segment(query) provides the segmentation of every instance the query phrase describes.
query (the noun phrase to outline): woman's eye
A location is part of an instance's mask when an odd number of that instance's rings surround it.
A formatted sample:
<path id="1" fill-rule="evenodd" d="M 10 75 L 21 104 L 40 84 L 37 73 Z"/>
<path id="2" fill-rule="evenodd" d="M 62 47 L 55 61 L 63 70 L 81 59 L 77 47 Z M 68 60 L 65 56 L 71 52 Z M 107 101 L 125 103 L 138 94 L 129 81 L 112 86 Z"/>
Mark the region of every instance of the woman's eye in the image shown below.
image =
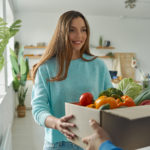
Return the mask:
<path id="1" fill-rule="evenodd" d="M 74 32 L 74 29 L 70 29 L 69 32 Z"/>
<path id="2" fill-rule="evenodd" d="M 87 32 L 87 29 L 82 29 L 82 32 Z"/>
<path id="3" fill-rule="evenodd" d="M 74 29 L 69 29 L 69 32 L 76 32 L 76 30 Z M 87 29 L 81 29 L 80 32 L 87 32 Z"/>

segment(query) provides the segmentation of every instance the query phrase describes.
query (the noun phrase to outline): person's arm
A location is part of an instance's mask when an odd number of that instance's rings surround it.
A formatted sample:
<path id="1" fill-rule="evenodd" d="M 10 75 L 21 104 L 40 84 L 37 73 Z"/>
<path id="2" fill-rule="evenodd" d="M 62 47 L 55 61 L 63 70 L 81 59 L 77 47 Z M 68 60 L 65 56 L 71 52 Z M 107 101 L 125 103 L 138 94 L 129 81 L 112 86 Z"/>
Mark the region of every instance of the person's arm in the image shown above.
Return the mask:
<path id="1" fill-rule="evenodd" d="M 68 138 L 72 139 L 76 136 L 70 131 L 69 131 L 68 127 L 75 127 L 75 125 L 71 123 L 68 123 L 68 119 L 69 120 L 73 117 L 72 115 L 68 116 L 65 116 L 61 118 L 57 118 L 53 116 L 52 115 L 50 111 L 50 104 L 49 104 L 51 96 L 50 89 L 50 82 L 47 81 L 49 78 L 48 72 L 47 72 L 45 64 L 41 66 L 40 66 L 37 72 L 36 76 L 35 81 L 32 92 L 32 103 L 31 101 L 32 107 L 32 112 L 34 119 L 40 126 L 44 126 L 48 128 L 51 128 L 59 130 L 62 133 Z"/>
<path id="2" fill-rule="evenodd" d="M 115 146 L 110 142 L 110 138 L 106 131 L 102 128 L 100 126 L 95 120 L 90 120 L 90 126 L 93 128 L 94 132 L 93 134 L 87 137 L 84 137 L 82 140 L 87 146 L 86 150 L 122 150 L 120 149 Z"/>

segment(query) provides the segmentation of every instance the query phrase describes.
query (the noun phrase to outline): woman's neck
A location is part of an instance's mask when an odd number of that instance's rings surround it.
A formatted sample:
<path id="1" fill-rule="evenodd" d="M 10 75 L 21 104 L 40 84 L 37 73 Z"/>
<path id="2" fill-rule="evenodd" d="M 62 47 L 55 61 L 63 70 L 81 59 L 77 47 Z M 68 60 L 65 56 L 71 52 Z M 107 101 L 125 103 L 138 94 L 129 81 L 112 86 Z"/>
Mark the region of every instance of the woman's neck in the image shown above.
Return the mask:
<path id="1" fill-rule="evenodd" d="M 80 58 L 80 51 L 73 51 L 72 60 L 74 60 Z"/>

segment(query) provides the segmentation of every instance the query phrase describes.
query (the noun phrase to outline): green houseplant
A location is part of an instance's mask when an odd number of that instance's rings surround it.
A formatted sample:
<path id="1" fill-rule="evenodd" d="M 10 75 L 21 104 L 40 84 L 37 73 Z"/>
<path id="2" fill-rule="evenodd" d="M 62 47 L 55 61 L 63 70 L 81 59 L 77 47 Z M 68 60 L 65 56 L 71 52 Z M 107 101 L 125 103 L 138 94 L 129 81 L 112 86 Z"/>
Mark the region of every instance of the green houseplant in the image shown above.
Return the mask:
<path id="1" fill-rule="evenodd" d="M 18 104 L 17 109 L 18 113 L 18 117 L 24 117 L 25 115 L 25 103 L 24 103 L 26 95 L 28 88 L 26 88 L 26 84 L 27 76 L 29 72 L 29 65 L 28 58 L 24 58 L 24 50 L 22 47 L 19 51 L 18 57 L 17 55 L 16 55 L 14 51 L 10 49 L 10 57 L 12 66 L 13 82 L 13 87 L 16 93 L 17 93 L 18 99 Z"/>
<path id="2" fill-rule="evenodd" d="M 21 28 L 20 22 L 21 24 L 21 20 L 17 20 L 13 23 L 12 24 L 9 28 L 7 25 L 7 23 L 3 20 L 4 19 L 0 17 L 0 71 L 1 71 L 4 65 L 4 58 L 3 54 L 9 41 L 9 39 L 16 35 L 17 31 L 18 33 L 20 26 Z"/>

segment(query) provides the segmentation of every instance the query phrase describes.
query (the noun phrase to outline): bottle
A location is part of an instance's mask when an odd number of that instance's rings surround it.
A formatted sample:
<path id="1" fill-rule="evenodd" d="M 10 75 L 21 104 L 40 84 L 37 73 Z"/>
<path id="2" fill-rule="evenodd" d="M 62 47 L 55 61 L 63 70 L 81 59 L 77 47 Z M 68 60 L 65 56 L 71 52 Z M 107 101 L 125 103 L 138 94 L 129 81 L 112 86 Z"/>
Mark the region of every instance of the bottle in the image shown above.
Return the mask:
<path id="1" fill-rule="evenodd" d="M 101 46 L 102 48 L 103 44 L 103 39 L 101 35 L 99 41 L 99 46 Z"/>

